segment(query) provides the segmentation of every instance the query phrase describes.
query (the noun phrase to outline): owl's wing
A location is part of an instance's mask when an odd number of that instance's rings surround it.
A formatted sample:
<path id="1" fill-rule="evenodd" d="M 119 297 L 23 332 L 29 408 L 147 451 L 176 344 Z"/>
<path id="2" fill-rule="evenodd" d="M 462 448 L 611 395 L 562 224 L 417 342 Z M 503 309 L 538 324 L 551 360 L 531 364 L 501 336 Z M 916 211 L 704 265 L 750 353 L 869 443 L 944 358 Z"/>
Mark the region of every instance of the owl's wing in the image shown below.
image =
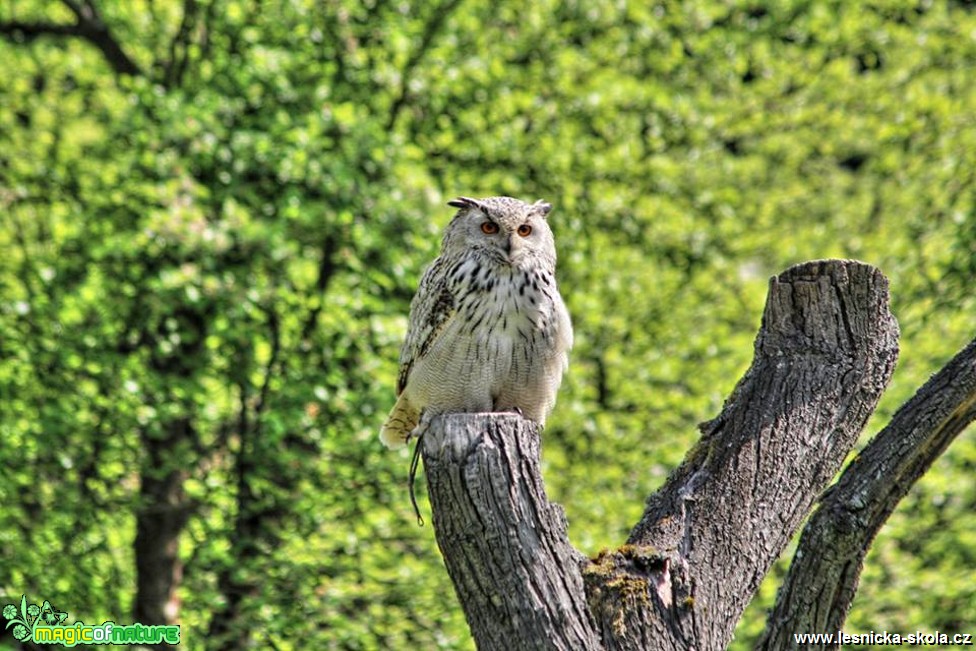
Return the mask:
<path id="1" fill-rule="evenodd" d="M 396 392 L 398 398 L 406 386 L 414 362 L 424 356 L 443 331 L 456 312 L 456 306 L 454 296 L 449 285 L 446 267 L 442 259 L 438 258 L 425 273 L 422 278 L 417 292 L 411 304 L 408 331 L 400 353 L 400 368 Z"/>

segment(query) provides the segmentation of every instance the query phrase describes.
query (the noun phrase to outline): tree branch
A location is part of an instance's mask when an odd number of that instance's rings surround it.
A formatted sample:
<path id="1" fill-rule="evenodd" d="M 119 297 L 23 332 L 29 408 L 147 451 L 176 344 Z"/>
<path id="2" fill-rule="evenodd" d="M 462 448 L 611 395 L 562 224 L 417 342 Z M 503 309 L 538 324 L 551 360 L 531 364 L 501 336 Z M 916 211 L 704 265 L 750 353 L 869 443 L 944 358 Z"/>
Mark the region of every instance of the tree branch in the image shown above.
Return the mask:
<path id="1" fill-rule="evenodd" d="M 183 14 L 181 22 L 177 31 L 170 42 L 169 51 L 169 59 L 164 66 L 164 76 L 167 86 L 173 87 L 181 84 L 189 62 L 189 45 L 191 33 L 195 27 L 199 11 L 199 3 L 195 0 L 183 0 Z"/>
<path id="2" fill-rule="evenodd" d="M 31 42 L 42 35 L 78 37 L 82 35 L 77 25 L 58 24 L 49 22 L 33 22 L 9 21 L 0 23 L 0 34 L 17 43 Z"/>
<path id="3" fill-rule="evenodd" d="M 422 61 L 436 36 L 441 29 L 448 16 L 459 6 L 462 0 L 445 0 L 433 10 L 432 16 L 425 26 L 419 44 L 405 64 L 402 71 L 399 91 L 391 106 L 386 128 L 391 129 L 395 124 L 400 113 L 405 106 L 410 92 L 409 86 L 412 79 L 413 72 Z"/>
<path id="4" fill-rule="evenodd" d="M 277 311 L 274 306 L 273 301 L 269 301 L 269 305 L 265 307 L 257 306 L 266 313 L 269 332 L 270 348 L 270 355 L 263 372 L 263 377 L 254 408 L 255 422 L 254 428 L 256 437 L 260 437 L 263 424 L 262 418 L 267 405 L 272 380 L 276 375 L 275 370 L 280 357 L 282 336 L 280 319 Z"/>
<path id="5" fill-rule="evenodd" d="M 143 71 L 125 52 L 101 18 L 94 5 L 90 2 L 80 4 L 72 0 L 61 0 L 75 15 L 78 21 L 73 24 L 61 24 L 42 21 L 33 22 L 9 21 L 0 23 L 0 35 L 16 43 L 30 42 L 41 36 L 72 37 L 82 38 L 97 47 L 102 53 L 108 63 L 117 73 L 135 76 L 142 75 Z"/>
<path id="6" fill-rule="evenodd" d="M 781 587 L 759 649 L 798 649 L 792 634 L 841 631 L 857 587 L 865 556 L 874 537 L 909 490 L 951 443 L 976 417 L 976 343 L 975 339 L 923 386 L 895 415 L 892 420 L 849 465 L 837 483 L 829 489 L 805 528 L 788 574 Z"/>
<path id="7" fill-rule="evenodd" d="M 316 282 L 316 303 L 309 311 L 305 318 L 299 339 L 299 345 L 307 346 L 310 338 L 318 322 L 318 318 L 325 303 L 325 299 L 330 283 L 340 268 L 335 259 L 339 244 L 339 236 L 333 233 L 326 233 L 321 244 L 321 255 Z"/>

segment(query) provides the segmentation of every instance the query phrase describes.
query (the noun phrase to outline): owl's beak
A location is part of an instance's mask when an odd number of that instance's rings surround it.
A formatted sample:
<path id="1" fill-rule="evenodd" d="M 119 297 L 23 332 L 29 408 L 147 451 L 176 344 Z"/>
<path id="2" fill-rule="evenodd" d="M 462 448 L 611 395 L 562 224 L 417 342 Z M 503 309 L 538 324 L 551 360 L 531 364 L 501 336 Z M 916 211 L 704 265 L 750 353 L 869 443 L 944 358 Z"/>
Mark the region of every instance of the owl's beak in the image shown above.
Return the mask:
<path id="1" fill-rule="evenodd" d="M 507 255 L 508 261 L 511 264 L 515 262 L 515 259 L 521 251 L 522 247 L 522 242 L 518 235 L 513 233 L 507 238 L 506 242 L 505 251 Z"/>

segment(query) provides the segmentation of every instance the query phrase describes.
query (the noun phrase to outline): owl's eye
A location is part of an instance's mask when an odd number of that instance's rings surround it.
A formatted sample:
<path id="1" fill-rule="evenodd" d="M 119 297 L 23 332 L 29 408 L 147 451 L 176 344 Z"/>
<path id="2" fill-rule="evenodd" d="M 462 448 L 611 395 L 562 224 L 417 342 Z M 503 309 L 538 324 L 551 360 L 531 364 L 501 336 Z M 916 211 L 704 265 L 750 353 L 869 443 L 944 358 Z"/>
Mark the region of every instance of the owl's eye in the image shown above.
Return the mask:
<path id="1" fill-rule="evenodd" d="M 481 229 L 483 233 L 490 235 L 495 234 L 499 231 L 499 226 L 495 223 L 490 221 L 486 221 L 481 224 Z"/>
<path id="2" fill-rule="evenodd" d="M 532 227 L 528 224 L 524 224 L 519 226 L 517 230 L 518 235 L 522 237 L 526 237 L 530 235 L 532 231 Z"/>

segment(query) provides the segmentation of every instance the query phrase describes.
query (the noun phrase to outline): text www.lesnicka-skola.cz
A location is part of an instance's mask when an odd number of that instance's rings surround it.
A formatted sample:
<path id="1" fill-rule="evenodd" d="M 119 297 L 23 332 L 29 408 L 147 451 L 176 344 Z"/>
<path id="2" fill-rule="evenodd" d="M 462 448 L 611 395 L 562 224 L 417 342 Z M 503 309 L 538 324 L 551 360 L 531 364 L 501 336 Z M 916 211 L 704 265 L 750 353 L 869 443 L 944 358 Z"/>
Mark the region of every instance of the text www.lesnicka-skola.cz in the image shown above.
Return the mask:
<path id="1" fill-rule="evenodd" d="M 906 634 L 883 631 L 872 631 L 865 633 L 853 634 L 840 631 L 835 633 L 801 634 L 794 634 L 794 641 L 798 644 L 829 645 L 844 645 L 857 646 L 861 645 L 886 646 L 974 646 L 973 634 L 957 633 L 953 634 L 936 631 L 929 633 L 918 631 Z"/>

